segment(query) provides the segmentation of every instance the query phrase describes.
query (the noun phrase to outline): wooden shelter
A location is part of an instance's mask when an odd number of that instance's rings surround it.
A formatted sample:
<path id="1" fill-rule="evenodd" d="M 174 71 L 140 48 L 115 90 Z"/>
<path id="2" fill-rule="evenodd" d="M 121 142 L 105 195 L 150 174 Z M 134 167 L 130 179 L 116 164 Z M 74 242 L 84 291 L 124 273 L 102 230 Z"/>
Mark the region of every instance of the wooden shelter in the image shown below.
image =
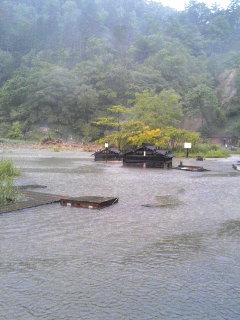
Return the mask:
<path id="1" fill-rule="evenodd" d="M 140 166 L 145 167 L 168 168 L 172 168 L 172 160 L 174 156 L 173 154 L 165 150 L 159 149 L 157 147 L 153 146 L 141 146 L 143 147 L 139 147 L 134 150 L 127 152 L 123 155 L 123 164 L 126 165 Z"/>
<path id="2" fill-rule="evenodd" d="M 108 147 L 104 149 L 96 152 L 94 153 L 95 161 L 121 161 L 123 156 L 121 152 L 117 149 L 113 148 L 108 148 Z"/>

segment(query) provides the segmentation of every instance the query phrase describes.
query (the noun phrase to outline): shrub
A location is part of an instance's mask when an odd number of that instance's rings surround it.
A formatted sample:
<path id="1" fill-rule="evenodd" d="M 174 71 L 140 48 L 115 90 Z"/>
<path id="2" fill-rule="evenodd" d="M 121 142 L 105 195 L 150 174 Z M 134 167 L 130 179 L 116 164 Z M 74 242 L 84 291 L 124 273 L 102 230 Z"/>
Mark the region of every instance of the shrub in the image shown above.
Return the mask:
<path id="1" fill-rule="evenodd" d="M 61 147 L 59 146 L 54 146 L 52 150 L 54 152 L 60 152 L 61 151 Z"/>
<path id="2" fill-rule="evenodd" d="M 42 144 L 46 144 L 54 141 L 54 139 L 49 135 L 44 137 L 40 140 L 41 145 Z"/>
<path id="3" fill-rule="evenodd" d="M 8 177 L 14 177 L 19 176 L 19 172 L 14 166 L 12 161 L 10 160 L 0 160 L 0 178 L 1 180 Z"/>
<path id="4" fill-rule="evenodd" d="M 6 178 L 0 181 L 0 205 L 4 205 L 10 203 L 8 202 L 13 202 L 17 200 L 19 196 L 19 193 L 17 189 L 13 184 L 13 179 L 11 178 Z"/>
<path id="5" fill-rule="evenodd" d="M 11 128 L 6 137 L 12 139 L 20 139 L 24 137 L 21 126 L 19 122 L 14 122 L 16 123 L 13 123 Z"/>
<path id="6" fill-rule="evenodd" d="M 14 177 L 15 177 L 19 175 L 19 171 L 15 168 L 14 169 L 13 162 L 10 160 L 0 160 L 0 205 L 4 205 L 10 202 L 13 202 L 18 198 L 19 194 L 17 190 L 14 186 L 13 181 Z"/>
<path id="7" fill-rule="evenodd" d="M 204 156 L 204 157 L 209 158 L 226 158 L 230 156 L 230 152 L 227 150 L 222 149 L 220 150 L 214 150 L 210 151 L 205 155 Z"/>
<path id="8" fill-rule="evenodd" d="M 194 147 L 194 148 L 189 150 L 189 158 L 195 158 L 198 156 L 200 156 L 204 158 L 224 158 L 229 157 L 231 152 L 228 150 L 221 147 L 217 145 L 207 144 L 201 144 Z M 176 152 L 174 152 L 175 156 L 180 157 L 186 157 L 186 151 L 180 150 Z"/>

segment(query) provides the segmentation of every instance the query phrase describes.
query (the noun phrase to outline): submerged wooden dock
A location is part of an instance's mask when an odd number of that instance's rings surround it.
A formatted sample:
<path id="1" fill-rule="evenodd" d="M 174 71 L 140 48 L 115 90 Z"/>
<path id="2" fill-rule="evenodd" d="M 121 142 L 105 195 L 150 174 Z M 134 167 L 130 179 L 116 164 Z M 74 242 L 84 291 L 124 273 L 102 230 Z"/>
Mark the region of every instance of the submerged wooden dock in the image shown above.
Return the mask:
<path id="1" fill-rule="evenodd" d="M 21 191 L 22 195 L 24 196 L 25 200 L 19 201 L 14 203 L 10 203 L 6 205 L 0 207 L 0 214 L 19 210 L 31 208 L 44 205 L 56 203 L 60 203 L 64 206 L 70 206 L 74 207 L 83 208 L 100 209 L 111 205 L 118 202 L 118 198 L 102 197 L 98 197 L 94 196 L 90 197 L 80 197 L 74 198 L 67 196 L 52 194 L 33 191 Z"/>
<path id="2" fill-rule="evenodd" d="M 18 201 L 14 203 L 10 203 L 6 205 L 0 207 L 0 214 L 19 210 L 35 207 L 43 205 L 51 204 L 53 203 L 60 202 L 60 198 L 61 199 L 65 197 L 61 195 L 56 195 L 38 192 L 28 191 L 21 191 L 22 194 L 26 200 Z"/>

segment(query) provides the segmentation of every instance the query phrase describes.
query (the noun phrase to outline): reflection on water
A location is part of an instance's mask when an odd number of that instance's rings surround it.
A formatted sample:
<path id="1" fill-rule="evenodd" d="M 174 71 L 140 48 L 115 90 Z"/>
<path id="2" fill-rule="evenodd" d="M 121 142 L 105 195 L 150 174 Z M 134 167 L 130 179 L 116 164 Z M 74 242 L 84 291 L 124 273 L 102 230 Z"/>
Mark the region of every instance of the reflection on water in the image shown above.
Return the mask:
<path id="1" fill-rule="evenodd" d="M 142 205 L 142 206 L 151 208 L 162 207 L 169 207 L 179 205 L 183 202 L 180 201 L 175 197 L 171 195 L 166 195 L 164 196 L 156 196 L 155 198 L 157 202 L 155 203 L 151 203 Z"/>
<path id="2" fill-rule="evenodd" d="M 91 166 L 86 166 L 78 168 L 72 168 L 58 167 L 53 168 L 48 166 L 47 168 L 24 168 L 23 167 L 22 172 L 37 173 L 35 172 L 42 173 L 63 173 L 61 174 L 67 173 L 78 174 L 97 173 L 102 170 L 100 169 L 102 168 L 94 168 Z"/>
<path id="3" fill-rule="evenodd" d="M 155 248 L 158 256 L 162 256 L 162 255 L 175 258 L 179 258 L 182 254 L 193 254 L 197 253 L 201 250 L 202 246 L 203 235 L 198 233 L 185 233 L 187 234 L 182 234 L 162 239 L 164 240 L 159 241 L 154 244 L 154 248 Z"/>
<path id="4" fill-rule="evenodd" d="M 221 226 L 218 232 L 218 235 L 221 237 L 235 237 L 240 238 L 240 221 L 238 220 L 231 220 L 224 222 Z"/>
<path id="5" fill-rule="evenodd" d="M 175 260 L 184 259 L 182 260 L 191 259 L 195 255 L 196 255 L 202 250 L 204 250 L 204 239 L 206 238 L 206 234 L 196 233 L 185 233 L 187 234 L 174 235 L 163 238 L 147 247 L 143 250 L 135 255 L 124 259 L 124 263 L 136 262 L 143 264 L 152 264 L 168 263 L 173 261 L 171 260 Z"/>
<path id="6" fill-rule="evenodd" d="M 228 172 L 224 173 L 217 173 L 205 174 L 200 176 L 194 177 L 197 178 L 202 178 L 211 177 L 209 178 L 213 177 L 211 178 L 221 177 L 219 178 L 224 177 L 222 178 L 227 177 L 240 177 L 240 172 Z"/>
<path id="7" fill-rule="evenodd" d="M 240 205 L 239 198 L 240 184 L 239 175 L 231 170 L 231 160 L 204 161 L 204 166 L 212 171 L 207 174 L 169 170 L 132 168 L 122 167 L 120 163 L 97 163 L 92 160 L 91 153 L 77 152 L 60 152 L 56 154 L 45 150 L 18 149 L 2 151 L 4 158 L 11 158 L 22 171 L 22 175 L 15 183 L 19 185 L 48 185 L 41 192 L 78 196 L 87 195 L 119 197 L 119 203 L 99 211 L 95 210 L 61 207 L 59 203 L 0 215 L 0 285 L 1 289 L 0 308 L 0 319 L 7 320 L 46 320 L 113 319 L 119 320 L 172 319 L 215 319 L 240 319 L 239 271 L 240 259 Z M 168 201 L 176 202 L 181 205 L 160 206 Z M 151 209 L 142 206 L 145 204 L 151 204 Z"/>

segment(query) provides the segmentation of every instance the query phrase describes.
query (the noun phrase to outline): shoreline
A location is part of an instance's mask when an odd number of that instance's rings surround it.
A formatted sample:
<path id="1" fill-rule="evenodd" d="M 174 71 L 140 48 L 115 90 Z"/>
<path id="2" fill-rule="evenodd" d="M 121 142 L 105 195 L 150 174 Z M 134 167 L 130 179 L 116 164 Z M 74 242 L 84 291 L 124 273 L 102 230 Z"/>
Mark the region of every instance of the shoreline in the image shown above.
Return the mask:
<path id="1" fill-rule="evenodd" d="M 37 149 L 42 150 L 46 149 L 47 150 L 52 150 L 53 152 L 66 151 L 78 151 L 95 152 L 100 149 L 100 146 L 94 145 L 74 144 L 73 142 L 72 144 L 66 143 L 46 143 L 42 144 L 38 143 L 34 144 L 35 143 L 14 143 L 10 142 L 12 143 L 0 143 L 0 148 L 8 149 L 13 148 L 17 148 L 15 149 L 22 148 Z"/>
<path id="2" fill-rule="evenodd" d="M 1 142 L 0 145 L 0 149 L 19 149 L 23 148 L 27 149 L 46 150 L 48 150 L 57 153 L 63 151 L 72 151 L 93 152 L 93 153 L 102 149 L 100 145 L 75 143 L 59 142 L 55 141 L 57 142 L 47 142 L 42 144 L 37 142 L 36 143 L 32 142 L 27 143 L 25 142 Z M 203 157 L 204 160 L 213 160 L 228 159 L 239 156 L 240 158 L 240 154 L 232 153 L 227 157 Z M 190 154 L 188 158 L 182 155 L 177 155 L 173 158 L 176 160 L 176 159 L 185 161 L 190 160 L 196 160 L 196 155 L 192 155 Z M 200 161 L 196 161 L 200 164 L 202 162 Z"/>

